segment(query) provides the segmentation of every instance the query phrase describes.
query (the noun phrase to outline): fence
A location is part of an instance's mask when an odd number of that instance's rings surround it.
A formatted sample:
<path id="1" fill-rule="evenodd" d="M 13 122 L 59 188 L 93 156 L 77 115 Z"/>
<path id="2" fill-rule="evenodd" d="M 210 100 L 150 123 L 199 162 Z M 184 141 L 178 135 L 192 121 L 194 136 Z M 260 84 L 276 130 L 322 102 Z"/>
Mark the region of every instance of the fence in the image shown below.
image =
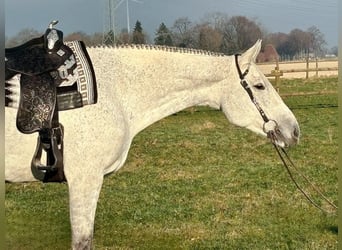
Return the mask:
<path id="1" fill-rule="evenodd" d="M 327 76 L 338 76 L 338 60 L 312 60 L 306 59 L 305 61 L 293 62 L 282 62 L 264 63 L 257 65 L 265 75 L 266 77 L 274 79 L 276 89 L 279 91 L 280 84 L 281 82 L 281 78 L 300 78 L 302 79 L 315 78 Z M 293 93 L 290 95 L 315 95 L 332 94 L 336 94 L 338 91 L 325 90 L 320 91 L 313 91 Z M 280 93 L 283 95 L 287 95 L 288 94 Z"/>
<path id="2" fill-rule="evenodd" d="M 325 76 L 338 75 L 338 60 L 312 60 L 306 59 L 305 61 L 289 62 L 281 62 L 265 63 L 259 64 L 259 67 L 264 74 L 268 77 L 276 77 L 281 78 L 279 77 L 292 78 L 304 78 L 308 79 L 310 76 L 309 72 L 315 72 L 314 77 Z M 325 74 L 319 74 L 323 72 Z M 302 73 L 304 74 L 297 74 Z"/>

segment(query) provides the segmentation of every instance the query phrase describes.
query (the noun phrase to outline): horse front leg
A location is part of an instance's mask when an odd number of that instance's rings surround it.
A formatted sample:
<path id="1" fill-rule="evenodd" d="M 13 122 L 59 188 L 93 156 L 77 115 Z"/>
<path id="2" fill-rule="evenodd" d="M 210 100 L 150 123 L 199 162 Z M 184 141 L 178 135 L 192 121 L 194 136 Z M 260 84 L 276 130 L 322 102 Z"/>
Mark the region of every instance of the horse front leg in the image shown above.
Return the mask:
<path id="1" fill-rule="evenodd" d="M 91 249 L 92 244 L 94 223 L 97 204 L 99 196 L 103 181 L 103 173 L 85 173 L 83 172 L 73 176 L 68 179 L 69 192 L 70 212 L 70 219 L 72 234 L 72 249 L 75 250 Z"/>

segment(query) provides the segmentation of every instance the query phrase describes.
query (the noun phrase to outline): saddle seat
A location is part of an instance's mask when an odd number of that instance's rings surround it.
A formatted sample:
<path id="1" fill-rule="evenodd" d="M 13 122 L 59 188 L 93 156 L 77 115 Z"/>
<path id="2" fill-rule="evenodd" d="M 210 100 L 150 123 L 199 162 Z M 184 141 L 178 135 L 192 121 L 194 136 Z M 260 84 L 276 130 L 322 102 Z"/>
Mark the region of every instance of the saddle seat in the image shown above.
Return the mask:
<path id="1" fill-rule="evenodd" d="M 37 38 L 35 38 L 19 46 L 5 49 L 6 61 L 6 73 L 15 72 L 23 74 L 32 76 L 55 70 L 65 62 L 71 54 L 68 48 L 62 47 L 59 53 L 48 53 L 45 47 L 44 40 L 44 36 Z"/>

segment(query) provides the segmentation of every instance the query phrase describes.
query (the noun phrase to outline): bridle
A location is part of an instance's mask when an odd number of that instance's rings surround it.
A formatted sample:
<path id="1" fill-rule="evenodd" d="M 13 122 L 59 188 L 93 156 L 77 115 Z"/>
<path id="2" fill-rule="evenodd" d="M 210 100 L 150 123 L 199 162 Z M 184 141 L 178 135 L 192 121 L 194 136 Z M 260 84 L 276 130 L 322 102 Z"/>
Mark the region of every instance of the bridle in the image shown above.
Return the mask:
<path id="1" fill-rule="evenodd" d="M 291 166 L 308 184 L 314 191 L 334 209 L 337 210 L 337 206 L 324 196 L 322 192 L 303 174 L 299 170 L 295 165 L 288 155 L 284 148 L 282 148 L 276 144 L 276 134 L 281 135 L 281 132 L 279 128 L 278 124 L 275 120 L 269 119 L 265 112 L 261 107 L 254 95 L 246 79 L 245 78 L 249 71 L 249 67 L 242 73 L 241 69 L 239 65 L 238 58 L 241 54 L 235 54 L 235 62 L 236 66 L 239 76 L 241 85 L 247 93 L 252 102 L 255 106 L 262 118 L 264 122 L 263 127 L 263 131 L 268 135 L 266 136 L 270 139 L 278 154 L 291 179 L 300 192 L 304 195 L 309 202 L 317 208 L 326 213 L 331 213 L 320 206 L 314 201 L 308 193 L 303 190 L 294 177 L 290 169 Z M 273 126 L 269 126 L 267 125 L 274 122 Z M 289 163 L 288 165 L 287 160 Z"/>
<path id="2" fill-rule="evenodd" d="M 278 125 L 276 121 L 268 118 L 266 114 L 259 104 L 252 91 L 246 79 L 245 78 L 249 71 L 249 67 L 242 73 L 241 69 L 238 62 L 238 58 L 241 54 L 235 54 L 235 62 L 239 76 L 241 85 L 247 93 L 252 102 L 255 106 L 262 118 L 264 122 L 263 126 L 263 130 L 269 137 L 269 133 L 275 133 L 280 134 L 280 131 Z M 275 123 L 274 124 L 273 126 L 269 126 L 266 125 L 271 123 Z M 273 129 L 269 129 L 272 128 L 273 127 Z"/>
<path id="3" fill-rule="evenodd" d="M 240 80 L 240 83 L 245 90 L 249 96 L 251 100 L 256 107 L 257 109 L 264 121 L 266 123 L 270 121 L 269 119 L 259 104 L 254 96 L 252 91 L 245 78 L 249 71 L 249 68 L 248 68 L 242 73 L 241 69 L 238 62 L 238 57 L 241 55 L 239 54 L 235 54 L 235 62 L 239 76 Z"/>

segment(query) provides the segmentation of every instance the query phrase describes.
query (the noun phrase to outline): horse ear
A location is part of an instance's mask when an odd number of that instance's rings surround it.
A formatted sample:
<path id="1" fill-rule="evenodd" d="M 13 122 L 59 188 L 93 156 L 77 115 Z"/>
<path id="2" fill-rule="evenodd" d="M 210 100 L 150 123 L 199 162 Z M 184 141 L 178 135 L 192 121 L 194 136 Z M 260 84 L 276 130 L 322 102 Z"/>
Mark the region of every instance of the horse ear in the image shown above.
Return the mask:
<path id="1" fill-rule="evenodd" d="M 258 39 L 254 45 L 245 52 L 243 53 L 241 57 L 242 59 L 242 64 L 246 64 L 255 63 L 258 55 L 261 49 L 261 45 L 262 41 L 261 39 Z"/>

